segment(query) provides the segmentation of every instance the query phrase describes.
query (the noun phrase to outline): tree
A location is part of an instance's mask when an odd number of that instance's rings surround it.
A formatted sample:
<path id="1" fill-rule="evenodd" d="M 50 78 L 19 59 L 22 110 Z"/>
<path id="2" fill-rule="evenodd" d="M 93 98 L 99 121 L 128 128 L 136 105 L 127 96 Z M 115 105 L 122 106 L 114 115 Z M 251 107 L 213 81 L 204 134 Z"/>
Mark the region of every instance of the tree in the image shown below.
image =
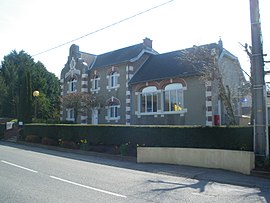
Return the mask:
<path id="1" fill-rule="evenodd" d="M 25 114 L 22 111 L 26 110 L 25 105 L 27 106 L 27 113 L 31 113 L 32 118 L 34 111 L 30 109 L 35 109 L 31 101 L 32 99 L 32 90 L 38 90 L 41 94 L 42 98 L 39 98 L 39 106 L 40 107 L 38 114 L 38 118 L 49 119 L 59 119 L 60 107 L 60 82 L 58 78 L 53 74 L 47 71 L 43 64 L 40 62 L 34 62 L 33 58 L 25 52 L 21 50 L 18 54 L 16 51 L 12 51 L 10 54 L 4 57 L 4 61 L 2 61 L 2 67 L 0 70 L 0 75 L 3 80 L 2 85 L 0 79 L 0 86 L 7 87 L 2 91 L 7 93 L 5 97 L 2 101 L 3 96 L 0 100 L 0 105 L 4 106 L 0 111 L 0 116 L 13 117 L 20 117 Z"/>
<path id="2" fill-rule="evenodd" d="M 33 68 L 32 69 L 32 78 L 35 78 L 32 82 L 32 89 L 34 90 L 38 90 L 40 93 L 39 97 L 37 98 L 38 102 L 38 107 L 37 118 L 44 119 L 59 119 L 60 105 L 60 82 L 58 78 L 53 74 L 47 71 L 45 67 L 41 62 L 37 62 Z"/>
<path id="3" fill-rule="evenodd" d="M 215 48 L 211 48 L 207 45 L 203 46 L 195 46 L 191 49 L 183 50 L 180 57 L 182 61 L 183 60 L 188 62 L 192 64 L 194 68 L 196 68 L 201 74 L 201 80 L 205 82 L 208 81 L 212 81 L 216 82 L 219 94 L 219 96 L 226 110 L 228 119 L 228 124 L 233 125 L 237 124 L 236 123 L 233 106 L 232 103 L 231 91 L 229 87 L 224 85 L 218 62 L 218 57 L 219 53 L 218 52 L 219 50 Z"/>
<path id="4" fill-rule="evenodd" d="M 20 99 L 22 103 L 24 99 L 19 96 L 23 96 L 23 92 L 19 93 L 21 88 L 21 92 L 25 88 L 26 91 L 27 87 L 23 87 L 23 85 L 27 85 L 26 78 L 26 71 L 31 69 L 34 65 L 35 64 L 33 60 L 30 55 L 21 50 L 18 54 L 16 51 L 12 51 L 9 55 L 5 56 L 3 61 L 2 64 L 1 74 L 4 79 L 4 82 L 7 88 L 8 93 L 6 98 L 6 102 L 4 104 L 4 108 L 2 113 L 4 116 L 13 117 L 18 117 L 20 113 L 19 107 Z M 25 92 L 25 94 L 29 94 L 27 93 Z"/>
<path id="5" fill-rule="evenodd" d="M 19 121 L 23 121 L 25 123 L 30 123 L 32 120 L 32 96 L 31 79 L 30 72 L 26 70 L 21 78 L 21 79 L 19 87 L 19 100 L 18 117 Z"/>
<path id="6" fill-rule="evenodd" d="M 77 92 L 73 92 L 75 93 L 69 93 L 62 97 L 62 103 L 65 108 L 72 108 L 74 111 L 74 115 L 75 123 L 77 123 L 78 115 L 83 112 L 88 111 L 92 108 L 98 107 L 102 107 L 103 106 L 103 102 L 104 100 L 100 97 L 96 97 L 89 93 Z"/>
<path id="7" fill-rule="evenodd" d="M 254 83 L 253 79 L 250 75 L 246 74 L 249 76 L 250 82 L 250 90 L 252 97 L 252 102 L 251 115 L 251 119 L 250 123 L 253 124 L 254 124 L 254 100 L 255 102 L 254 93 L 254 87 L 253 89 Z M 243 47 L 249 59 L 250 63 L 250 73 L 252 73 L 252 63 L 251 65 L 252 60 L 252 56 L 251 52 L 252 48 L 250 45 L 249 47 L 247 43 L 245 43 L 245 45 L 240 44 L 243 46 Z"/>
<path id="8" fill-rule="evenodd" d="M 3 76 L 0 73 L 0 96 L 1 94 L 0 99 L 0 115 L 4 114 L 3 113 L 3 111 L 7 97 L 7 87 L 4 80 Z"/>

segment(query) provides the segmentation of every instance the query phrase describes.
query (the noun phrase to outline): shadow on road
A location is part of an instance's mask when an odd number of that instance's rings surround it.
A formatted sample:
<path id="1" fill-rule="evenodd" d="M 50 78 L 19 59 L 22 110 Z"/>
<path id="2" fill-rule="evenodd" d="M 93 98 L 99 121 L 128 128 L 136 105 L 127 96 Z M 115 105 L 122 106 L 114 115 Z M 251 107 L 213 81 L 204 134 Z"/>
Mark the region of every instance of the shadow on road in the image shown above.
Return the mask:
<path id="1" fill-rule="evenodd" d="M 194 179 L 199 181 L 195 183 L 188 185 L 177 183 L 159 181 L 155 181 L 149 180 L 149 182 L 156 183 L 161 183 L 165 184 L 170 185 L 170 187 L 155 189 L 155 191 L 159 192 L 163 192 L 188 187 L 193 188 L 201 192 L 205 192 L 205 186 L 213 183 L 213 182 L 229 184 L 255 188 L 258 188 L 258 193 L 252 194 L 260 196 L 266 200 L 266 202 L 270 202 L 270 180 L 241 174 L 233 172 L 221 170 L 194 167 L 163 164 L 141 164 L 136 162 L 136 158 L 130 158 L 118 156 L 106 155 L 98 153 L 87 152 L 76 150 L 72 150 L 55 147 L 45 146 L 31 146 L 24 144 L 13 143 L 5 142 L 0 141 L 0 145 L 34 152 L 39 153 L 71 159 L 116 167 L 147 172 L 167 175 L 174 176 L 184 177 Z"/>
<path id="2" fill-rule="evenodd" d="M 170 191 L 188 187 L 191 188 L 198 190 L 200 191 L 198 192 L 204 192 L 205 190 L 205 186 L 213 183 L 206 181 L 197 181 L 196 183 L 188 184 L 184 184 L 172 182 L 160 181 L 154 181 L 150 180 L 147 182 L 154 183 L 155 183 L 167 185 L 169 186 L 170 184 L 170 187 L 161 188 L 157 189 L 153 189 L 152 191 Z"/>

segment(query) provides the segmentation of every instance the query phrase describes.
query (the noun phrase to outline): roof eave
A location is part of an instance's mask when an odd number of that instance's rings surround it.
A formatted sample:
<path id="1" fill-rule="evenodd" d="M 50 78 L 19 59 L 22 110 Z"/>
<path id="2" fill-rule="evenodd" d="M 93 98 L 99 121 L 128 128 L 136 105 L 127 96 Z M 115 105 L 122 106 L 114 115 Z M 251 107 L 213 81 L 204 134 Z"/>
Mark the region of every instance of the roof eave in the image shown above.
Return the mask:
<path id="1" fill-rule="evenodd" d="M 140 84 L 138 83 L 143 83 L 151 81 L 157 81 L 173 78 L 180 78 L 178 77 L 184 78 L 196 76 L 200 76 L 204 74 L 201 72 L 192 72 L 194 73 L 181 74 L 173 76 L 164 77 L 152 79 L 146 80 L 140 80 L 142 81 L 129 82 L 131 81 L 127 82 L 131 85 Z M 132 81 L 132 79 L 130 80 Z"/>
<path id="2" fill-rule="evenodd" d="M 150 50 L 144 49 L 135 57 L 130 59 L 129 62 L 134 62 L 141 58 L 142 55 L 146 53 L 153 54 L 153 55 L 157 55 L 159 53 L 153 50 Z"/>

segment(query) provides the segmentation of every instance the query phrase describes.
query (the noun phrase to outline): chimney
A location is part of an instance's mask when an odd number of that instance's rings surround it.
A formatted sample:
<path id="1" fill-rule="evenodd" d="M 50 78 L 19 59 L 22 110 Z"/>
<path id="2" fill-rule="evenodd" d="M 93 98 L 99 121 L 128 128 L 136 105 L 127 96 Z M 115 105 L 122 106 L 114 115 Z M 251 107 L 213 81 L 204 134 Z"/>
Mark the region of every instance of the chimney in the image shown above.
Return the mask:
<path id="1" fill-rule="evenodd" d="M 147 47 L 152 49 L 152 40 L 151 39 L 146 37 L 147 38 L 143 39 L 143 44 Z"/>
<path id="2" fill-rule="evenodd" d="M 223 43 L 221 39 L 221 36 L 218 42 L 218 45 L 222 47 L 220 48 L 223 48 Z"/>

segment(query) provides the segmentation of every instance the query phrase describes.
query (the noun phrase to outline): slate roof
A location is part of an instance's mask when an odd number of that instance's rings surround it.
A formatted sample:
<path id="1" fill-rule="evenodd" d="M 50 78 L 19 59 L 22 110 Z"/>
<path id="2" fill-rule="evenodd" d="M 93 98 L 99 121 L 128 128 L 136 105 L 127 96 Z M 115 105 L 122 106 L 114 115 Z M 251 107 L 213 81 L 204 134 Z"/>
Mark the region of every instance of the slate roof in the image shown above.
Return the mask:
<path id="1" fill-rule="evenodd" d="M 169 78 L 178 77 L 178 76 L 183 77 L 198 75 L 202 74 L 202 64 L 193 64 L 181 59 L 181 55 L 183 55 L 183 51 L 194 51 L 194 48 L 187 48 L 189 49 L 180 50 L 166 53 L 157 55 L 152 55 L 142 66 L 129 82 L 130 84 L 134 84 L 144 82 L 151 81 L 155 81 Z M 211 49 L 215 48 L 222 49 L 218 44 L 212 43 L 214 44 L 204 45 Z"/>
<path id="2" fill-rule="evenodd" d="M 84 52 L 80 52 L 81 56 L 82 59 L 89 65 L 91 65 L 94 60 L 96 56 L 93 54 L 86 53 Z"/>
<path id="3" fill-rule="evenodd" d="M 181 51 L 173 51 L 175 52 L 164 53 L 166 54 L 155 55 L 151 56 L 143 65 L 133 77 L 130 81 L 129 83 L 132 84 L 149 81 L 158 80 L 180 76 L 183 77 L 199 74 L 199 70 L 194 66 L 190 63 L 184 61 L 180 59 L 181 55 Z"/>
<path id="4" fill-rule="evenodd" d="M 138 56 L 143 50 L 144 49 L 151 51 L 153 51 L 151 48 L 147 47 L 142 43 L 120 49 L 110 52 L 102 54 L 97 56 L 92 68 L 100 68 L 112 65 L 117 64 L 124 62 L 126 62 Z"/>

